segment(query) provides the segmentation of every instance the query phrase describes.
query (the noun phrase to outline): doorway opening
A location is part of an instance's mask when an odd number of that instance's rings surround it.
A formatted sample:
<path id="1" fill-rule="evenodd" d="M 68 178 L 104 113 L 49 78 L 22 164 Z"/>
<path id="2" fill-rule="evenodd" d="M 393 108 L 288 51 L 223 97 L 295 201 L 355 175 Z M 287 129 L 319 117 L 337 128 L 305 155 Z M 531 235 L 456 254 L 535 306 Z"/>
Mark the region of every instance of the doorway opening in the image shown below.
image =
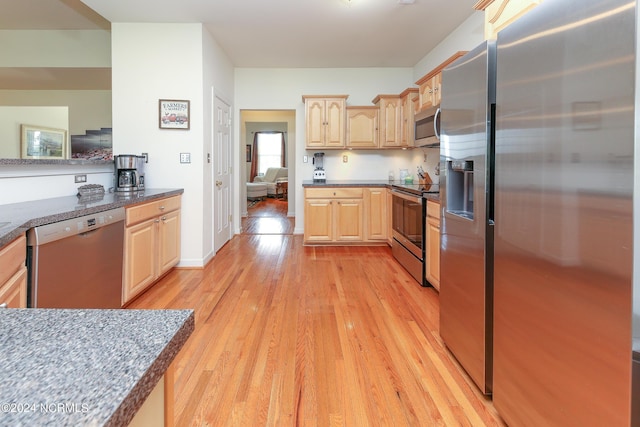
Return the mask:
<path id="1" fill-rule="evenodd" d="M 295 110 L 240 110 L 241 139 L 246 145 L 246 160 L 240 164 L 245 167 L 242 174 L 244 178 L 244 192 L 241 198 L 241 209 L 242 215 L 241 228 L 243 234 L 293 234 L 295 213 L 295 187 L 294 162 L 290 160 L 295 158 Z"/>

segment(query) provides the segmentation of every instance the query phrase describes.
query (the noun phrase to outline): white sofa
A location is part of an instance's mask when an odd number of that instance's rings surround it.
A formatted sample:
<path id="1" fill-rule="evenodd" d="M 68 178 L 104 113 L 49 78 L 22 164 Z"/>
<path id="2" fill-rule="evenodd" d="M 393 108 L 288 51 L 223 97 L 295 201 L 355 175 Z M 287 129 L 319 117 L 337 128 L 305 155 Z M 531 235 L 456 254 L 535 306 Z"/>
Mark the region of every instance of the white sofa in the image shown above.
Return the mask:
<path id="1" fill-rule="evenodd" d="M 255 183 L 265 183 L 267 186 L 267 196 L 276 196 L 276 184 L 279 182 L 288 181 L 288 168 L 282 167 L 277 167 L 275 168 L 268 168 L 263 176 L 256 176 L 253 181 Z"/>

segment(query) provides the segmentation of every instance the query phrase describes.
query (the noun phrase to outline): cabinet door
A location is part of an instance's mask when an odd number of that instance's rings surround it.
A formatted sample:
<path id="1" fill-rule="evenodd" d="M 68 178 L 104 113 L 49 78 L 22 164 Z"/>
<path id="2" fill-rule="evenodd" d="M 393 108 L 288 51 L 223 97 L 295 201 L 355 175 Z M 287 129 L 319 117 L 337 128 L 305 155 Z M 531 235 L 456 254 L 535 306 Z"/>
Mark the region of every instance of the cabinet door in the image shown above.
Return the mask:
<path id="1" fill-rule="evenodd" d="M 336 241 L 363 241 L 363 199 L 340 199 L 333 201 L 334 205 L 335 225 L 336 223 L 335 236 Z"/>
<path id="2" fill-rule="evenodd" d="M 388 226 L 387 217 L 387 190 L 384 188 L 372 188 L 370 189 L 365 189 L 364 195 L 365 205 L 365 223 L 366 233 L 365 238 L 366 240 L 383 241 L 387 239 L 387 230 Z"/>
<path id="3" fill-rule="evenodd" d="M 158 276 L 163 274 L 178 263 L 180 259 L 180 209 L 161 216 L 158 229 L 159 255 L 159 267 Z"/>
<path id="4" fill-rule="evenodd" d="M 440 220 L 430 217 L 427 219 L 427 229 L 426 233 L 427 239 L 427 253 L 426 278 L 433 287 L 439 290 L 440 286 Z"/>
<path id="5" fill-rule="evenodd" d="M 401 117 L 400 140 L 400 145 L 403 147 L 414 147 L 414 103 L 413 98 L 414 92 L 411 92 L 401 98 Z"/>
<path id="6" fill-rule="evenodd" d="M 346 146 L 354 148 L 378 148 L 378 116 L 380 111 L 375 107 L 350 108 L 347 108 L 347 137 Z"/>
<path id="7" fill-rule="evenodd" d="M 329 242 L 333 240 L 333 224 L 332 201 L 328 199 L 305 199 L 304 241 L 309 242 Z"/>
<path id="8" fill-rule="evenodd" d="M 0 286 L 0 307 L 13 308 L 26 308 L 27 304 L 26 298 L 27 290 L 27 270 L 24 266 L 19 269 L 19 271 L 12 276 L 4 285 Z"/>
<path id="9" fill-rule="evenodd" d="M 397 98 L 386 98 L 381 101 L 380 116 L 380 147 L 400 147 L 401 145 L 400 137 L 401 117 L 401 101 L 399 97 Z"/>
<path id="10" fill-rule="evenodd" d="M 420 110 L 422 110 L 433 107 L 433 78 L 430 78 L 420 85 L 419 90 L 419 106 Z"/>
<path id="11" fill-rule="evenodd" d="M 324 147 L 325 112 L 325 101 L 321 99 L 308 99 L 306 102 L 306 147 Z"/>
<path id="12" fill-rule="evenodd" d="M 432 105 L 435 106 L 439 106 L 441 102 L 441 73 L 438 73 L 433 77 L 431 82 L 432 90 Z"/>
<path id="13" fill-rule="evenodd" d="M 327 99 L 325 109 L 325 146 L 335 148 L 340 148 L 345 146 L 345 99 Z"/>
<path id="14" fill-rule="evenodd" d="M 156 252 L 157 226 L 158 218 L 153 218 L 134 226 L 126 228 L 125 235 L 124 267 L 123 304 L 129 301 L 135 296 L 141 292 L 155 280 L 157 271 L 156 262 L 157 257 Z"/>

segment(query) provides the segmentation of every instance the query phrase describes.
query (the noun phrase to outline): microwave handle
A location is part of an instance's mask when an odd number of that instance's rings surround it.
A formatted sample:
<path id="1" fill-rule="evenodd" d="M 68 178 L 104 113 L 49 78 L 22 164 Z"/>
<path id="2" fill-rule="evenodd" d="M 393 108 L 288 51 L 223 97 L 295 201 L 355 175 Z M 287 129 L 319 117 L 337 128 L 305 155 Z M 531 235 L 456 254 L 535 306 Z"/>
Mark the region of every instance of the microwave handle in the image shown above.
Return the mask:
<path id="1" fill-rule="evenodd" d="M 433 124 L 434 128 L 434 134 L 438 140 L 440 140 L 440 136 L 438 126 L 437 127 L 438 120 L 441 110 L 440 108 L 437 108 L 436 112 L 434 116 Z"/>

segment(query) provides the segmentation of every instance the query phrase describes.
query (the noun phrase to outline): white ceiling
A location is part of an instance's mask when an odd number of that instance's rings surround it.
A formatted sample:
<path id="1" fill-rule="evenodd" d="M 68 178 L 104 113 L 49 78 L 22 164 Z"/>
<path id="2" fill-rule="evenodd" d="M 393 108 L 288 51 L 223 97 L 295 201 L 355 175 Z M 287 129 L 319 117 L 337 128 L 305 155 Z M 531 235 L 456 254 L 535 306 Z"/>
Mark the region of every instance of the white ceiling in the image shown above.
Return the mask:
<path id="1" fill-rule="evenodd" d="M 478 0 L 415 0 L 414 4 L 404 5 L 395 0 L 0 0 L 0 29 L 107 29 L 110 22 L 118 23 L 131 22 L 188 23 L 203 22 L 236 67 L 412 67 L 459 25 L 476 11 L 472 7 Z"/>
<path id="2" fill-rule="evenodd" d="M 403 5 L 394 0 L 162 0 L 82 0 L 111 22 L 203 22 L 236 67 L 412 67 L 453 30 L 474 12 L 473 6 L 477 0 L 415 0 L 415 4 Z"/>

